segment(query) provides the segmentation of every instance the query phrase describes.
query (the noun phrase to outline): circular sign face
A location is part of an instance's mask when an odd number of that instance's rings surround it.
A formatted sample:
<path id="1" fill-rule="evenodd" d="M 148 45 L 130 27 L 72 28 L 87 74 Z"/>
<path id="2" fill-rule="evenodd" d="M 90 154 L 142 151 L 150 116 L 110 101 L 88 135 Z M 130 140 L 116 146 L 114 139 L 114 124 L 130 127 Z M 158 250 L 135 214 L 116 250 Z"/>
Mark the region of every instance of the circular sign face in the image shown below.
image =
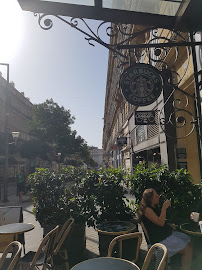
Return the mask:
<path id="1" fill-rule="evenodd" d="M 131 104 L 138 106 L 146 106 L 152 103 L 157 100 L 161 93 L 162 89 L 163 82 L 160 73 L 157 69 L 150 65 L 142 63 L 141 63 L 130 66 L 126 69 L 121 76 L 120 82 L 120 86 L 122 91 L 122 93 L 126 100 Z"/>

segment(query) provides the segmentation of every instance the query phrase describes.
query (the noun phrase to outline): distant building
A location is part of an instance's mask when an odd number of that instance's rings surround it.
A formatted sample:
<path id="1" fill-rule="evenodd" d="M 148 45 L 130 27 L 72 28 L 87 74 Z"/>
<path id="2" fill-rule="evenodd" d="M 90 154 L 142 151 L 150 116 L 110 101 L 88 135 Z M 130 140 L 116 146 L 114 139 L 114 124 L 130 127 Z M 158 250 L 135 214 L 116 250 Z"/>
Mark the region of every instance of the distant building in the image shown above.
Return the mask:
<path id="1" fill-rule="evenodd" d="M 29 141 L 30 137 L 28 133 L 28 122 L 32 119 L 33 109 L 33 104 L 29 100 L 29 99 L 25 97 L 23 92 L 21 93 L 15 89 L 15 86 L 13 82 L 8 83 L 0 74 L 0 138 L 1 142 L 0 151 L 0 177 L 2 178 L 4 172 L 5 150 L 5 144 L 4 137 L 5 131 L 7 128 L 9 143 L 12 143 L 13 139 L 11 133 L 14 132 L 20 132 L 18 142 L 24 140 Z M 24 167 L 28 166 L 28 160 L 20 158 L 19 155 L 9 155 L 9 177 L 14 177 L 16 173 L 18 166 L 24 166 Z"/>
<path id="2" fill-rule="evenodd" d="M 89 146 L 89 151 L 92 158 L 98 165 L 98 168 L 103 166 L 103 149 L 98 149 L 100 148 L 91 146 L 90 148 Z"/>

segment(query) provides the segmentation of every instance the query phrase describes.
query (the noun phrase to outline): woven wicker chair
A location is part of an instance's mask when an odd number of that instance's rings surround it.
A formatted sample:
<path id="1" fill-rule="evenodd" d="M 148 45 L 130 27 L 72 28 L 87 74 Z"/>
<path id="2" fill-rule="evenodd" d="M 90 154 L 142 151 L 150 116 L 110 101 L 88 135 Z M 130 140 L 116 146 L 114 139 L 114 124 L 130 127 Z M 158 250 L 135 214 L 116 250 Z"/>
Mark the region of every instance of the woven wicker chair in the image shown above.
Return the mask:
<path id="1" fill-rule="evenodd" d="M 49 261 L 54 251 L 56 243 L 56 239 L 58 234 L 59 226 L 57 226 L 47 234 L 46 235 L 43 239 L 37 251 L 38 252 L 29 251 L 20 261 L 20 270 L 22 270 L 22 266 L 25 265 L 26 267 L 25 269 L 33 270 L 40 266 L 42 266 L 42 268 L 43 270 L 47 268 L 47 264 Z"/>
<path id="2" fill-rule="evenodd" d="M 142 242 L 142 233 L 138 232 L 136 232 L 134 233 L 124 234 L 116 237 L 111 241 L 108 250 L 108 257 L 112 257 L 113 255 L 113 253 L 114 247 L 117 243 L 119 247 L 118 252 L 119 259 L 120 258 L 122 258 L 127 259 L 133 262 L 135 262 L 137 261 L 139 256 L 140 246 Z M 127 249 L 127 243 L 131 245 L 131 243 L 135 247 L 129 250 L 132 251 L 132 258 L 130 253 L 130 258 L 128 258 Z M 134 239 L 132 240 L 137 239 L 137 240 L 135 243 L 130 241 L 130 240 Z M 125 248 L 125 252 L 124 250 Z"/>
<path id="3" fill-rule="evenodd" d="M 164 270 L 167 266 L 167 249 L 163 244 L 157 243 L 153 245 L 152 245 L 147 254 L 142 267 L 141 270 L 147 270 L 151 264 L 152 263 L 154 263 L 154 265 L 152 269 L 157 270 Z"/>
<path id="4" fill-rule="evenodd" d="M 69 268 L 68 258 L 67 251 L 63 246 L 64 241 L 70 237 L 71 231 L 74 224 L 74 220 L 73 218 L 69 218 L 62 227 L 57 237 L 56 241 L 56 245 L 50 260 L 50 268 L 48 269 L 54 269 L 58 267 L 56 266 L 64 265 L 65 263 L 65 269 L 68 270 Z"/>
<path id="5" fill-rule="evenodd" d="M 17 241 L 13 241 L 7 246 L 3 253 L 1 258 L 0 259 L 0 269 L 14 270 L 18 263 L 21 253 L 22 248 L 22 244 L 21 243 Z M 11 253 L 11 256 L 8 260 L 7 257 L 8 253 Z"/>

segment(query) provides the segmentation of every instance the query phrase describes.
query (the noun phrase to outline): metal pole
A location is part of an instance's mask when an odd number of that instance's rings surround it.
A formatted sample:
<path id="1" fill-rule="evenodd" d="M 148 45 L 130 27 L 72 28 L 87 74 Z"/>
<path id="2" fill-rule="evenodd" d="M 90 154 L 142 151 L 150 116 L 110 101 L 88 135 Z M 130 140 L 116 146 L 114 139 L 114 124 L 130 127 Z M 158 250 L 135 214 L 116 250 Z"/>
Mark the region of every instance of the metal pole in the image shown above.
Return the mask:
<path id="1" fill-rule="evenodd" d="M 198 137 L 198 141 L 199 145 L 198 149 L 199 153 L 199 160 L 200 164 L 201 178 L 202 176 L 202 138 L 202 129 L 201 110 L 201 104 L 199 87 L 198 74 L 198 70 L 197 63 L 195 46 L 194 45 L 191 47 L 192 51 L 192 55 L 194 72 L 195 86 L 195 91 L 196 109 L 197 125 Z M 194 41 L 194 37 L 193 33 L 190 33 L 190 38 L 192 43 Z"/>
<path id="2" fill-rule="evenodd" d="M 130 172 L 132 176 L 133 173 L 133 148 L 131 136 L 131 132 L 129 130 L 129 145 L 130 149 L 129 147 L 130 155 Z"/>
<path id="3" fill-rule="evenodd" d="M 9 167 L 8 164 L 8 132 L 7 128 L 8 116 L 6 112 L 5 123 L 5 164 L 4 181 L 4 187 L 3 202 L 7 202 L 8 200 L 8 172 Z"/>
<path id="4" fill-rule="evenodd" d="M 8 168 L 9 170 L 8 161 L 8 154 L 9 156 L 8 149 L 8 132 L 7 128 L 8 120 L 7 106 L 8 98 L 8 91 L 6 91 L 5 94 L 5 118 L 4 127 L 5 145 L 5 160 L 4 177 L 4 187 L 3 202 L 7 202 L 8 200 Z M 7 67 L 7 87 L 9 83 L 9 64 L 4 63 L 0 63 L 0 65 L 3 65 Z"/>

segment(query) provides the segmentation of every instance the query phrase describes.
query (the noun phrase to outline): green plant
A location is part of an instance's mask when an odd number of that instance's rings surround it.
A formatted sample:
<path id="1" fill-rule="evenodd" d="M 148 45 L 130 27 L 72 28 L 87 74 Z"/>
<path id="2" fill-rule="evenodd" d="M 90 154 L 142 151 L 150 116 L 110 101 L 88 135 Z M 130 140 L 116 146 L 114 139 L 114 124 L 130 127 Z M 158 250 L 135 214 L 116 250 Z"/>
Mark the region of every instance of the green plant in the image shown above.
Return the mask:
<path id="1" fill-rule="evenodd" d="M 89 221 L 91 217 L 96 211 L 94 204 L 94 197 L 87 192 L 83 187 L 82 179 L 78 180 L 77 178 L 77 183 L 72 183 L 67 170 L 63 170 L 59 173 L 51 172 L 47 169 L 38 168 L 35 173 L 29 176 L 29 181 L 31 184 L 32 194 L 34 202 L 34 208 L 33 210 L 36 218 L 42 226 L 46 225 L 55 224 L 63 224 L 69 217 L 73 217 L 77 223 Z M 78 176 L 78 172 L 76 172 L 77 177 Z M 72 171 L 71 174 L 72 177 Z"/>
<path id="2" fill-rule="evenodd" d="M 60 168 L 60 174 L 63 178 L 66 184 L 67 183 L 68 185 L 72 185 L 76 183 L 81 183 L 82 179 L 85 175 L 86 173 L 84 169 L 82 168 L 72 166 L 68 167 L 64 167 L 64 166 Z"/>
<path id="3" fill-rule="evenodd" d="M 189 216 L 192 211 L 196 210 L 196 207 L 200 200 L 201 196 L 202 184 L 194 184 L 188 171 L 183 169 L 170 172 L 167 166 L 163 165 L 158 168 L 154 165 L 147 169 L 144 164 L 141 164 L 136 167 L 133 174 L 130 178 L 131 188 L 132 186 L 131 193 L 136 197 L 136 208 L 139 204 L 143 193 L 145 189 L 149 188 L 153 188 L 160 194 L 164 195 L 166 198 L 171 200 L 171 207 L 168 208 L 167 215 L 168 220 L 177 224 L 181 224 L 190 220 Z"/>
<path id="4" fill-rule="evenodd" d="M 86 185 L 90 188 L 89 190 L 91 194 L 93 194 L 95 202 L 96 209 L 98 210 L 93 217 L 96 223 L 100 223 L 108 221 L 125 220 L 132 220 L 133 214 L 131 208 L 127 205 L 125 196 L 127 192 L 124 187 L 124 180 L 126 175 L 121 168 L 116 169 L 110 168 L 108 169 L 102 169 L 97 171 L 93 170 L 92 171 L 88 171 L 85 177 L 84 182 L 89 183 Z"/>

